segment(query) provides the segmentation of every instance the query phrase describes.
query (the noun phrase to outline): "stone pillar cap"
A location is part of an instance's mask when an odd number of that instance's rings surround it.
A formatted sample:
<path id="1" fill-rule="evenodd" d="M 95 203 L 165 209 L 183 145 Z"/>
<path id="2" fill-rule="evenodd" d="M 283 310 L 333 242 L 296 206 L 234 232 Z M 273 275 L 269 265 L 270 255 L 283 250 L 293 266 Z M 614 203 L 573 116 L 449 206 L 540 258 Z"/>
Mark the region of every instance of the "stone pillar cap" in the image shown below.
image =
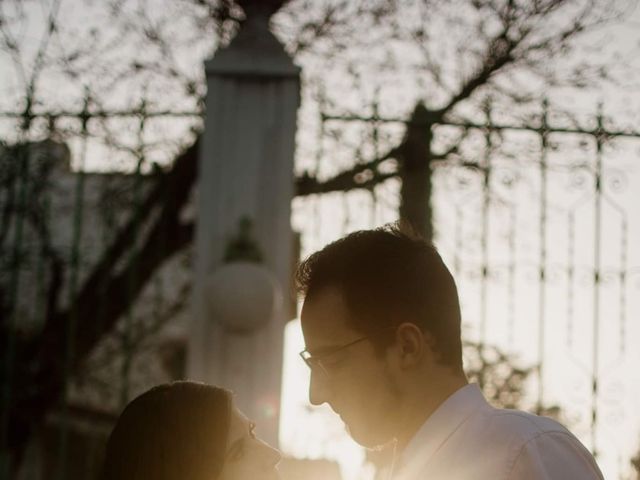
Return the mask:
<path id="1" fill-rule="evenodd" d="M 238 0 L 246 15 L 246 19 L 241 25 L 238 33 L 228 46 L 217 51 L 212 58 L 205 62 L 205 66 L 207 75 L 285 77 L 298 77 L 301 69 L 295 65 L 278 40 L 269 29 L 269 18 L 287 1 L 279 0 Z"/>

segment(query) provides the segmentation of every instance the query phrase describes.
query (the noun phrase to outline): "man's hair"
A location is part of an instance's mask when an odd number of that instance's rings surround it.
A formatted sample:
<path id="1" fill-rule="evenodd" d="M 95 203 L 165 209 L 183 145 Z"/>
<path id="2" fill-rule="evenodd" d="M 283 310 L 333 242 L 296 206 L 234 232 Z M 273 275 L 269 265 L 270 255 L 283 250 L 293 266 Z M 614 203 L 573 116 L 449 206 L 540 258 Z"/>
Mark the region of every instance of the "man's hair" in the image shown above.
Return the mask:
<path id="1" fill-rule="evenodd" d="M 308 299 L 326 288 L 335 288 L 340 292 L 350 314 L 351 326 L 366 335 L 371 335 L 376 347 L 382 349 L 391 343 L 390 335 L 375 335 L 384 329 L 405 322 L 411 322 L 433 336 L 440 363 L 462 371 L 462 352 L 460 330 L 460 310 L 456 286 L 453 278 L 434 246 L 419 237 L 393 224 L 372 230 L 356 231 L 328 245 L 311 255 L 299 265 L 296 276 L 298 291 Z"/>

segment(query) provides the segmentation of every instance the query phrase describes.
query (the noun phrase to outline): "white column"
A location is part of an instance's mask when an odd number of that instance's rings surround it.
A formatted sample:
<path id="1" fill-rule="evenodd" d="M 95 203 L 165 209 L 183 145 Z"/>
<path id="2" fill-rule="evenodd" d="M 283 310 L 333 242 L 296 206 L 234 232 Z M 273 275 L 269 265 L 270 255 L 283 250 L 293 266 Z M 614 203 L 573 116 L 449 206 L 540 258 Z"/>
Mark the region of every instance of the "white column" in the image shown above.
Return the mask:
<path id="1" fill-rule="evenodd" d="M 290 211 L 293 194 L 293 169 L 296 117 L 299 101 L 299 71 L 278 41 L 269 30 L 268 23 L 272 8 L 262 9 L 256 5 L 245 8 L 247 18 L 234 40 L 205 63 L 208 87 L 205 128 L 201 141 L 197 193 L 197 226 L 195 242 L 194 287 L 192 302 L 192 323 L 189 334 L 187 373 L 190 378 L 226 387 L 234 391 L 238 407 L 257 424 L 259 436 L 277 446 L 283 347 L 283 329 L 290 316 L 287 299 L 264 325 L 252 332 L 242 334 L 230 332 L 210 314 L 205 286 L 207 280 L 221 265 L 225 248 L 230 238 L 237 233 L 240 219 L 245 216 L 252 218 L 254 236 L 264 256 L 264 264 L 276 278 L 286 296 L 289 292 L 292 246 Z"/>

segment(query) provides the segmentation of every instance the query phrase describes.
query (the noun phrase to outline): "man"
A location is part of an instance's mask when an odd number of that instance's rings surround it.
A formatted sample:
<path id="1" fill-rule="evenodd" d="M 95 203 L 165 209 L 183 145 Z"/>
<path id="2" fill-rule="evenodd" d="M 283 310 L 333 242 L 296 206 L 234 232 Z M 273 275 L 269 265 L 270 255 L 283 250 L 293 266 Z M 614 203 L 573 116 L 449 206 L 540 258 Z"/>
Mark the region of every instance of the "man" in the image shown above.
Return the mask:
<path id="1" fill-rule="evenodd" d="M 468 383 L 463 370 L 460 331 L 460 309 L 454 280 L 435 248 L 393 226 L 380 229 L 356 232 L 327 246 L 304 261 L 298 271 L 298 286 L 305 297 L 301 319 L 306 348 L 301 354 L 311 369 L 310 400 L 313 405 L 328 403 L 344 422 L 353 438 L 362 445 L 370 448 L 395 442 L 394 480 L 428 480 L 603 479 L 592 456 L 570 432 L 553 420 L 518 411 L 495 409 L 487 403 L 477 385 Z"/>

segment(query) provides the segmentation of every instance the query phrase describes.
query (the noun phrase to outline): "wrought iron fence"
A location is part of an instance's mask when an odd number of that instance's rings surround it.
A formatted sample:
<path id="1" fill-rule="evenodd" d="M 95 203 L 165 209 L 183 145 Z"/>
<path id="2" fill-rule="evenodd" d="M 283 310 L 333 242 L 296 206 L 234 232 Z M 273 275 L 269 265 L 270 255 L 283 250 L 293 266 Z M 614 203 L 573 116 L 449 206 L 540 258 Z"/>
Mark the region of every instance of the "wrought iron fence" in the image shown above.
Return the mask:
<path id="1" fill-rule="evenodd" d="M 90 281 L 124 227 L 130 227 L 124 254 L 112 272 L 113 277 L 128 264 L 133 265 L 124 281 L 130 285 L 132 298 L 138 270 L 136 264 L 144 238 L 149 229 L 147 196 L 163 172 L 161 165 L 150 160 L 148 130 L 160 121 L 183 119 L 197 128 L 201 116 L 199 112 L 155 111 L 144 102 L 132 110 L 107 110 L 99 108 L 87 98 L 81 111 L 34 112 L 29 104 L 24 112 L 0 112 L 0 118 L 7 125 L 0 148 L 0 210 L 2 215 L 0 284 L 2 316 L 2 445 L 4 450 L 10 441 L 11 406 L 21 392 L 16 391 L 17 349 L 49 327 L 64 329 L 64 358 L 47 359 L 53 364 L 61 363 L 65 385 L 46 421 L 48 430 L 41 440 L 43 448 L 33 456 L 34 442 L 29 446 L 27 465 L 40 462 L 47 478 L 94 477 L 96 464 L 69 461 L 78 455 L 77 448 L 84 448 L 74 426 L 85 417 L 101 416 L 100 423 L 130 398 L 135 381 L 131 379 L 134 356 L 144 353 L 144 341 L 181 310 L 186 296 L 188 268 L 170 267 L 172 285 L 167 282 L 167 272 L 155 274 L 144 291 L 143 301 L 128 308 L 112 334 L 108 336 L 79 373 L 74 367 L 77 354 L 75 340 L 77 331 L 88 323 L 104 322 L 103 313 L 112 300 L 105 288 L 95 307 L 95 317 L 80 320 L 75 305 L 82 285 Z M 119 120 L 118 132 L 130 130 L 129 142 L 111 134 L 109 122 Z M 94 163 L 88 167 L 88 158 L 102 144 L 105 164 Z M 144 385 L 156 382 L 168 372 L 147 372 L 148 379 L 136 379 Z M 69 311 L 68 320 L 55 327 L 56 310 Z M 2 478 L 10 478 L 7 459 L 2 458 Z M 166 149 L 169 155 L 181 146 Z M 115 156 L 121 157 L 120 165 L 113 161 Z M 98 428 L 98 436 L 109 433 Z M 112 379 L 105 385 L 105 374 Z M 91 444 L 90 437 L 79 435 Z"/>
<path id="2" fill-rule="evenodd" d="M 614 155 L 609 149 L 617 142 L 639 143 L 640 133 L 610 128 L 601 109 L 591 120 L 592 126 L 558 125 L 547 102 L 540 106 L 537 121 L 501 124 L 493 118 L 493 106 L 488 102 L 480 121 L 453 120 L 420 126 L 433 132 L 431 146 L 444 152 L 431 159 L 434 187 L 431 199 L 435 241 L 452 267 L 460 285 L 468 338 L 518 353 L 535 365 L 538 379 L 530 407 L 536 410 L 557 402 L 594 451 L 610 463 L 624 463 L 631 453 L 617 450 L 600 412 L 610 412 L 611 388 L 634 389 L 612 375 L 613 364 L 632 376 L 633 360 L 628 347 L 640 333 L 632 322 L 640 308 L 632 293 L 639 286 L 634 281 L 640 271 L 640 253 L 637 248 L 640 231 L 634 212 L 633 186 L 640 180 L 631 163 L 612 169 L 622 155 L 639 156 L 625 148 Z M 26 333 L 39 327 L 47 306 L 46 287 L 56 280 L 56 261 L 68 265 L 61 301 L 71 305 L 81 284 L 125 219 L 135 220 L 126 260 L 134 263 L 145 229 L 141 210 L 155 172 L 145 152 L 145 133 L 155 119 L 182 118 L 199 119 L 200 113 L 152 111 L 144 102 L 135 110 L 109 111 L 96 108 L 88 99 L 80 112 L 33 113 L 30 107 L 23 113 L 0 112 L 0 119 L 19 125 L 3 148 L 2 227 L 2 276 L 6 326 L 22 322 Z M 293 218 L 303 232 L 303 250 L 308 252 L 343 232 L 396 220 L 399 204 L 399 183 L 392 155 L 382 161 L 382 151 L 397 145 L 411 120 L 381 117 L 375 104 L 369 117 L 321 114 L 313 174 L 322 177 L 324 166 L 349 166 L 355 160 L 375 166 L 359 171 L 356 190 L 297 200 Z M 113 117 L 129 121 L 133 141 L 126 145 L 111 144 L 112 152 L 125 152 L 131 162 L 117 182 L 107 173 L 99 183 L 85 167 L 93 139 L 92 124 L 103 125 Z M 120 404 L 129 399 L 132 353 L 140 344 L 133 311 L 129 310 L 108 350 L 120 352 L 117 399 L 98 395 L 98 402 Z M 56 184 L 37 176 L 43 174 L 36 152 L 65 154 L 61 143 L 38 144 L 44 137 L 72 143 L 75 161 L 61 185 L 64 201 L 55 200 L 48 189 Z M 70 404 L 61 400 L 56 472 L 65 472 L 68 455 Z M 168 290 L 160 275 L 153 279 L 154 319 L 175 314 L 177 308 L 159 308 Z M 2 358 L 7 380 L 13 367 L 12 335 Z M 574 378 L 578 395 L 558 394 L 558 383 Z M 11 399 L 11 381 L 3 384 L 3 413 Z M 70 373 L 74 352 L 70 339 L 63 362 Z M 68 340 L 79 325 L 73 314 L 65 325 Z M 358 125 L 350 140 L 343 134 L 352 125 Z M 589 405 L 573 401 L 587 392 Z M 633 392 L 617 392 L 630 402 Z M 447 135 L 453 134 L 455 146 L 447 145 Z M 96 305 L 96 321 L 100 322 L 101 305 Z M 69 228 L 54 225 L 71 219 Z M 3 418 L 3 436 L 9 419 Z M 68 399 L 70 383 L 63 398 Z"/>
<path id="3" fill-rule="evenodd" d="M 431 196 L 434 240 L 452 268 L 460 288 L 466 339 L 485 345 L 494 345 L 535 367 L 536 378 L 529 393 L 529 409 L 540 412 L 554 405 L 561 408 L 563 420 L 582 438 L 603 465 L 605 475 L 623 478 L 640 440 L 640 416 L 631 408 L 638 389 L 634 364 L 638 361 L 628 347 L 638 340 L 640 329 L 632 322 L 640 312 L 637 296 L 640 255 L 637 192 L 640 176 L 636 170 L 640 141 L 640 131 L 615 128 L 602 106 L 585 120 L 561 114 L 544 100 L 524 122 L 495 120 L 493 104 L 488 100 L 474 121 L 452 118 L 418 126 L 431 133 L 429 151 L 434 190 Z M 315 175 L 330 179 L 335 172 L 331 167 L 340 149 L 357 162 L 350 170 L 361 172 L 360 189 L 338 197 L 301 199 L 294 210 L 294 224 L 302 231 L 307 253 L 350 230 L 376 226 L 395 219 L 399 205 L 398 166 L 388 162 L 413 120 L 380 117 L 376 102 L 369 109 L 372 115 L 334 114 L 320 106 L 316 158 L 305 167 Z"/>

